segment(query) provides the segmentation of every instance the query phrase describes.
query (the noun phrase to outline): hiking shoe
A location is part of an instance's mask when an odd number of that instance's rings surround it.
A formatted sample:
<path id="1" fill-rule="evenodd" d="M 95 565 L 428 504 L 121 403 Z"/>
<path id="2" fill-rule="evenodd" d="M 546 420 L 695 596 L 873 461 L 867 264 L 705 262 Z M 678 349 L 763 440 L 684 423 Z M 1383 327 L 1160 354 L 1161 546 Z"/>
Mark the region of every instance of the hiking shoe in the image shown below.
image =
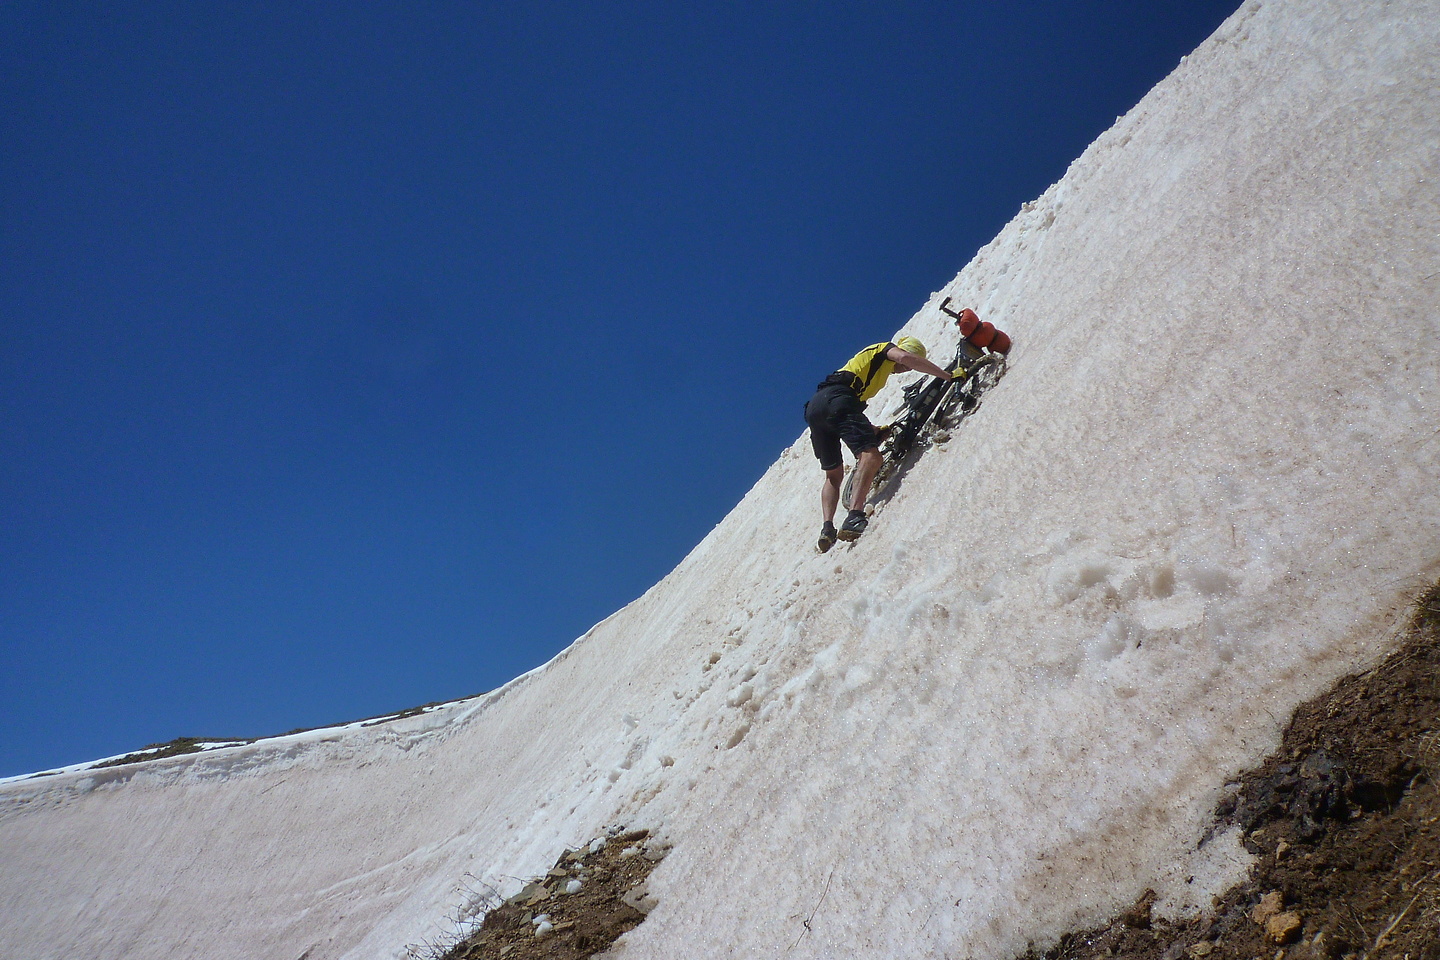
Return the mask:
<path id="1" fill-rule="evenodd" d="M 837 539 L 838 535 L 835 527 L 832 522 L 827 521 L 823 524 L 817 545 L 819 553 L 825 553 L 833 546 Z"/>
<path id="2" fill-rule="evenodd" d="M 862 510 L 852 510 L 840 528 L 838 534 L 839 539 L 847 542 L 856 540 L 865 530 L 868 524 L 868 519 Z"/>

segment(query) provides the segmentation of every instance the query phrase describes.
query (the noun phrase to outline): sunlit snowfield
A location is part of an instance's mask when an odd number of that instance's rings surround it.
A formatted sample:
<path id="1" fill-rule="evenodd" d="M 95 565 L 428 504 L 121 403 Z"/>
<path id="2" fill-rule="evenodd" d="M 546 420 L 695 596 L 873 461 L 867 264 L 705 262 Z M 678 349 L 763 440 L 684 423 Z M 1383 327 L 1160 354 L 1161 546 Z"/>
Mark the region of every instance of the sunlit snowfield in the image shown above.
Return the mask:
<path id="1" fill-rule="evenodd" d="M 949 295 L 1013 334 L 1011 371 L 949 443 L 928 450 L 858 544 L 815 555 L 820 473 L 802 436 L 673 574 L 545 666 L 492 695 L 387 724 L 334 730 L 135 766 L 10 781 L 0 788 L 0 955 L 11 957 L 380 958 L 438 936 L 484 882 L 506 891 L 611 824 L 652 828 L 675 846 L 650 880 L 660 906 L 618 949 L 623 958 L 1003 957 L 1123 908 L 1152 886 L 1169 912 L 1192 909 L 1241 875 L 1246 857 L 1228 834 L 1199 845 L 1226 779 L 1271 749 L 1293 705 L 1383 652 L 1413 593 L 1440 573 L 1440 12 L 1437 0 L 1387 4 L 1250 1 L 1003 231 L 904 327 L 947 357 L 955 335 L 937 306 Z M 900 378 L 871 407 L 878 421 L 898 404 Z"/>

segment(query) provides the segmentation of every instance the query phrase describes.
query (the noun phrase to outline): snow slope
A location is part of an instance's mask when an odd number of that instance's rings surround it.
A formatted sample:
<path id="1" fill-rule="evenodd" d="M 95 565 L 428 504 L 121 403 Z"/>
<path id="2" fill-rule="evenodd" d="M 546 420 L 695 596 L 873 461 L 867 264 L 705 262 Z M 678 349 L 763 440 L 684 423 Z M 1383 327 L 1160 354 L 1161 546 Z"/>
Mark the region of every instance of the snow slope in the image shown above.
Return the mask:
<path id="1" fill-rule="evenodd" d="M 1232 836 L 1197 846 L 1226 778 L 1271 749 L 1292 706 L 1380 654 L 1416 588 L 1440 575 L 1440 57 L 1440 0 L 1358 4 L 1344 0 L 1250 1 L 1019 215 L 904 327 L 943 353 L 955 342 L 937 304 L 950 294 L 1014 335 L 1011 371 L 952 442 L 927 451 L 857 545 L 814 556 L 820 474 L 803 436 L 673 573 L 546 665 L 490 695 L 376 726 L 335 729 L 122 768 L 73 772 L 0 784 L 0 957 L 389 958 L 440 932 L 481 880 L 508 890 L 611 823 L 654 828 L 675 845 L 650 882 L 660 906 L 617 950 L 625 958 L 1001 957 L 1119 909 L 1153 886 L 1169 911 L 1189 910 L 1238 877 L 1246 858 Z M 817 379 L 861 345 L 836 344 L 836 356 L 815 358 Z M 895 404 L 901 377 L 874 404 Z"/>

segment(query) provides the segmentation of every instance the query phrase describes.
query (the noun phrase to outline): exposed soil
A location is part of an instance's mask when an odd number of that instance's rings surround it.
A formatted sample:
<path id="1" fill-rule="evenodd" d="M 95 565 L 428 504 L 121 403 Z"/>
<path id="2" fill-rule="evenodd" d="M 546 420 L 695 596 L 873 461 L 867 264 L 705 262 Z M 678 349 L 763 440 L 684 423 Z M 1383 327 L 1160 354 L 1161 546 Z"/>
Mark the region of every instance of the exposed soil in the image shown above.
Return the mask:
<path id="1" fill-rule="evenodd" d="M 1417 604 L 1417 614 L 1401 648 L 1375 669 L 1348 678 L 1296 711 L 1279 751 L 1238 781 L 1238 790 L 1217 809 L 1215 830 L 1238 824 L 1248 850 L 1260 858 L 1249 878 L 1224 896 L 1206 916 L 1178 923 L 1151 917 L 1152 892 L 1108 925 L 1068 935 L 1046 953 L 1029 952 L 1022 960 L 1192 960 L 1440 960 L 1440 698 L 1440 587 L 1438 583 Z"/>
<path id="2" fill-rule="evenodd" d="M 217 738 L 180 737 L 163 744 L 152 744 L 135 753 L 96 763 L 92 767 L 98 769 L 147 762 L 147 761 L 202 752 L 206 743 L 241 744 L 255 742 L 251 740 Z"/>
<path id="3" fill-rule="evenodd" d="M 143 763 L 149 761 L 234 746 L 251 744 L 276 737 L 224 738 L 178 737 L 168 742 L 147 745 L 139 751 L 93 764 L 92 769 L 99 769 Z M 355 721 L 318 727 L 307 727 L 297 728 L 277 736 L 287 736 L 357 723 L 364 727 L 375 726 L 420 715 L 434 708 L 467 699 L 473 699 L 480 694 L 448 701 L 437 701 L 400 711 Z M 46 771 L 32 776 L 53 776 L 61 771 Z"/>
<path id="4" fill-rule="evenodd" d="M 518 893 L 488 911 L 481 928 L 439 955 L 439 960 L 578 960 L 603 952 L 622 935 L 640 924 L 654 904 L 643 886 L 652 868 L 664 856 L 664 847 L 642 830 L 612 834 L 576 851 L 564 853 L 545 877 L 530 882 Z"/>

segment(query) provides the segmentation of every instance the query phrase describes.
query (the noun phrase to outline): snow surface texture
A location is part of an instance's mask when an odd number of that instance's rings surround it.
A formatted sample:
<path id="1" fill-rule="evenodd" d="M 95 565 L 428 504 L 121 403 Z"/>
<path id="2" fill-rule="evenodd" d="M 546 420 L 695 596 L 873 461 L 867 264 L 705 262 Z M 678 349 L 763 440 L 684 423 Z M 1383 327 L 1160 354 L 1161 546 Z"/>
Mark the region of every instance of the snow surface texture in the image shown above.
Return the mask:
<path id="1" fill-rule="evenodd" d="M 904 327 L 943 353 L 955 340 L 938 304 L 948 294 L 1014 335 L 1011 371 L 951 442 L 927 451 L 857 545 L 815 556 L 820 473 L 802 437 L 672 574 L 548 664 L 491 695 L 382 725 L 320 732 L 133 766 L 11 782 L 0 787 L 0 957 L 386 959 L 444 931 L 485 881 L 507 892 L 610 824 L 652 828 L 675 846 L 648 883 L 659 907 L 616 951 L 623 958 L 1002 957 L 1123 908 L 1152 885 L 1168 911 L 1191 910 L 1241 874 L 1246 858 L 1231 836 L 1198 845 L 1226 778 L 1272 749 L 1293 705 L 1378 656 L 1416 588 L 1440 574 L 1440 190 L 1440 0 L 1359 4 L 1346 0 L 1247 3 L 1020 215 Z M 875 404 L 896 404 L 898 381 Z"/>

